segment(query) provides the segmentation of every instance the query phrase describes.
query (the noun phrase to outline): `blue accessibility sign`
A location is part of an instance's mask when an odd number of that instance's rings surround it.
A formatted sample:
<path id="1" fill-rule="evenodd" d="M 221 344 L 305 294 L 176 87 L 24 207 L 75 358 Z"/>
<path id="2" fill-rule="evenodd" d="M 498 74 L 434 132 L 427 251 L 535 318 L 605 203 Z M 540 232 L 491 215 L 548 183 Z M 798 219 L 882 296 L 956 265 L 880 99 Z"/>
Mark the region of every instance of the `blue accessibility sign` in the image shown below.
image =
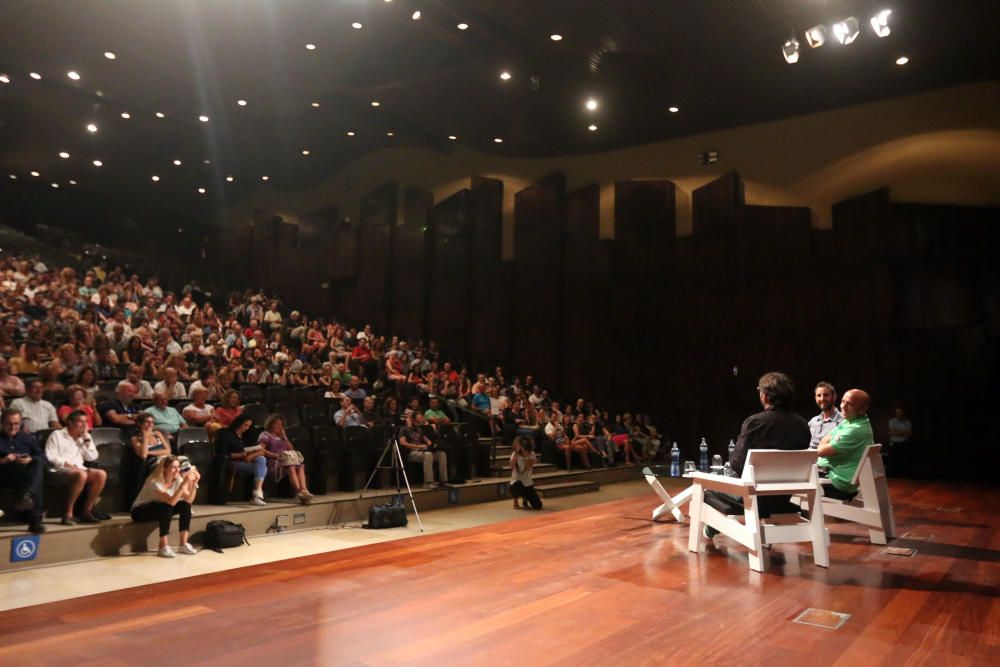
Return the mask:
<path id="1" fill-rule="evenodd" d="M 36 535 L 14 538 L 11 544 L 11 549 L 10 562 L 16 562 L 34 560 L 38 553 L 40 542 L 40 536 Z"/>

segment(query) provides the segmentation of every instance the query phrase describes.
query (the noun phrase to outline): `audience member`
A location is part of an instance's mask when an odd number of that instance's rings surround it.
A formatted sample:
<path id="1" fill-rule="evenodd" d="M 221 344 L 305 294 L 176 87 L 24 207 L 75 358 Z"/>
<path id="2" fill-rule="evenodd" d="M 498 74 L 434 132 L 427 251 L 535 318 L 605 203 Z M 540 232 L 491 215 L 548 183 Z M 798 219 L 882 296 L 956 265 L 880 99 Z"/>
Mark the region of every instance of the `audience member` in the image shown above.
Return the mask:
<path id="1" fill-rule="evenodd" d="M 60 422 L 55 408 L 52 403 L 42 398 L 44 391 L 42 381 L 36 377 L 27 382 L 25 397 L 17 398 L 10 402 L 10 407 L 19 411 L 22 416 L 23 430 L 32 433 L 47 429 L 60 429 Z"/>
<path id="2" fill-rule="evenodd" d="M 192 403 L 184 407 L 182 414 L 183 421 L 190 426 L 199 427 L 206 427 L 211 422 L 216 421 L 215 414 L 215 409 L 207 401 L 209 392 L 207 388 L 203 387 L 196 388 L 191 392 Z"/>
<path id="3" fill-rule="evenodd" d="M 171 449 L 169 441 L 163 433 L 155 428 L 154 417 L 148 413 L 139 413 L 136 417 L 138 432 L 130 441 L 135 454 L 144 464 L 144 473 L 148 474 L 158 459 L 171 453 Z"/>
<path id="4" fill-rule="evenodd" d="M 186 428 L 188 425 L 181 414 L 173 407 L 168 404 L 167 395 L 163 390 L 158 389 L 154 392 L 153 399 L 153 405 L 146 408 L 144 412 L 151 415 L 153 417 L 156 428 L 164 433 L 173 441 L 176 437 L 177 432 L 182 428 Z"/>
<path id="5" fill-rule="evenodd" d="M 183 399 L 187 397 L 187 393 L 184 386 L 178 379 L 179 375 L 177 369 L 169 365 L 164 371 L 164 379 L 157 383 L 154 387 L 154 392 L 162 392 L 170 399 Z"/>
<path id="6" fill-rule="evenodd" d="M 252 418 L 244 416 L 236 416 L 227 427 L 219 430 L 216 435 L 216 442 L 217 450 L 227 455 L 229 465 L 234 474 L 252 475 L 253 481 L 252 504 L 261 506 L 266 505 L 263 494 L 263 483 L 267 473 L 267 456 L 263 446 L 258 444 L 248 445 L 244 442 L 243 437 L 253 424 Z"/>
<path id="7" fill-rule="evenodd" d="M 224 427 L 228 426 L 243 412 L 243 408 L 240 404 L 239 397 L 239 393 L 235 390 L 230 389 L 223 394 L 221 405 L 215 408 L 215 419 L 220 425 Z"/>
<path id="8" fill-rule="evenodd" d="M 42 521 L 44 508 L 43 495 L 43 475 L 45 464 L 44 455 L 35 435 L 21 430 L 22 422 L 22 415 L 17 409 L 9 408 L 4 410 L 0 422 L 0 488 L 13 489 L 17 498 L 13 510 L 26 516 L 29 531 L 35 534 L 44 533 L 46 529 Z"/>
<path id="9" fill-rule="evenodd" d="M 8 398 L 19 397 L 25 395 L 26 389 L 22 379 L 10 373 L 7 359 L 0 355 L 0 397 Z"/>
<path id="10" fill-rule="evenodd" d="M 889 420 L 889 449 L 887 459 L 888 469 L 887 474 L 894 476 L 906 476 L 910 474 L 911 460 L 911 451 L 912 425 L 902 407 L 896 407 L 893 418 Z"/>
<path id="11" fill-rule="evenodd" d="M 67 416 L 67 427 L 51 432 L 45 445 L 45 456 L 55 476 L 68 486 L 68 494 L 64 513 L 61 521 L 62 525 L 74 525 L 79 522 L 74 515 L 76 504 L 85 489 L 87 493 L 83 500 L 79 520 L 85 523 L 93 523 L 111 518 L 107 514 L 94 511 L 94 506 L 107 480 L 107 473 L 99 468 L 87 468 L 84 463 L 97 461 L 99 454 L 87 430 L 87 415 L 81 411 L 76 411 Z"/>
<path id="12" fill-rule="evenodd" d="M 154 469 L 146 479 L 131 509 L 131 517 L 134 522 L 141 523 L 156 521 L 159 525 L 159 545 L 157 556 L 167 558 L 174 558 L 177 552 L 185 555 L 196 555 L 196 550 L 188 543 L 192 512 L 191 508 L 198 490 L 200 475 L 194 467 L 182 472 L 181 459 L 172 455 L 160 457 Z M 169 546 L 168 539 L 171 521 L 174 514 L 179 516 L 179 545 L 176 551 Z"/>
<path id="13" fill-rule="evenodd" d="M 116 426 L 120 428 L 123 436 L 127 441 L 137 433 L 135 416 L 138 411 L 132 403 L 136 392 L 135 386 L 128 382 L 122 382 L 117 385 L 115 393 L 115 399 L 98 405 L 98 411 L 104 424 L 109 427 Z"/>
<path id="14" fill-rule="evenodd" d="M 95 408 L 93 398 L 87 396 L 82 387 L 78 385 L 72 385 L 67 389 L 68 397 L 68 403 L 58 408 L 57 413 L 60 422 L 64 425 L 69 414 L 75 411 L 83 411 L 87 416 L 87 425 L 89 430 L 102 425 L 101 417 Z"/>
<path id="15" fill-rule="evenodd" d="M 308 489 L 303 454 L 296 450 L 285 432 L 285 417 L 279 414 L 271 414 L 265 422 L 264 431 L 259 435 L 258 443 L 263 447 L 268 458 L 268 466 L 273 472 L 278 482 L 287 475 L 291 485 L 301 503 L 307 505 L 312 503 L 313 495 Z"/>
<path id="16" fill-rule="evenodd" d="M 350 426 L 367 426 L 361 415 L 360 411 L 353 403 L 350 398 L 345 396 L 341 401 L 341 409 L 336 412 L 334 416 L 335 423 L 342 428 L 346 428 Z"/>
<path id="17" fill-rule="evenodd" d="M 437 464 L 439 476 L 442 484 L 447 484 L 448 478 L 448 470 L 447 457 L 445 452 L 434 447 L 434 444 L 422 429 L 423 422 L 423 415 L 419 412 L 409 414 L 406 420 L 406 424 L 400 429 L 398 441 L 401 446 L 408 450 L 407 459 L 412 462 L 423 463 L 424 488 L 437 488 L 441 485 L 434 481 L 434 464 Z"/>

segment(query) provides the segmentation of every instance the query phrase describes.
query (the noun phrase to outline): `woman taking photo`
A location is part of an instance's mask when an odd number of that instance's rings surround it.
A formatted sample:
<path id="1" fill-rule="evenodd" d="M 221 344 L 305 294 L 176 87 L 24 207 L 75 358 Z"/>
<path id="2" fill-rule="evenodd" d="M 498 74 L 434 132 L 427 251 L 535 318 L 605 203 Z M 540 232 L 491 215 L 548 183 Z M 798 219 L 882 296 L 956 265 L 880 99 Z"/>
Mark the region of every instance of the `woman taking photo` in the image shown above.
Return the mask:
<path id="1" fill-rule="evenodd" d="M 181 473 L 181 463 L 178 458 L 171 455 L 160 458 L 152 473 L 147 478 L 131 510 L 132 520 L 137 523 L 155 521 L 159 522 L 159 547 L 157 555 L 166 558 L 173 558 L 178 552 L 185 555 L 193 555 L 198 552 L 188 543 L 191 518 L 191 506 L 197 492 L 200 474 L 192 467 Z M 179 545 L 176 552 L 167 544 L 171 520 L 175 514 L 179 516 Z"/>
<path id="2" fill-rule="evenodd" d="M 285 418 L 279 414 L 271 414 L 265 423 L 264 430 L 259 437 L 258 442 L 267 452 L 269 468 L 274 471 L 277 482 L 287 475 L 292 487 L 301 503 L 307 505 L 311 503 L 313 496 L 308 489 L 302 454 L 296 450 L 285 433 Z"/>

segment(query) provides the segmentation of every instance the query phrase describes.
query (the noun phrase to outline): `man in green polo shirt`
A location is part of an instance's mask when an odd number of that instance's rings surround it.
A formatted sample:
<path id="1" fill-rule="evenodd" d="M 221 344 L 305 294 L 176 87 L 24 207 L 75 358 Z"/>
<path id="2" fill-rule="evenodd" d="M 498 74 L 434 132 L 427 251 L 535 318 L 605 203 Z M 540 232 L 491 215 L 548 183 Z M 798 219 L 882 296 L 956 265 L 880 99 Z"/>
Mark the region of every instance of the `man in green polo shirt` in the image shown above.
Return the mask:
<path id="1" fill-rule="evenodd" d="M 853 388 L 844 394 L 840 405 L 844 420 L 822 439 L 817 450 L 819 467 L 827 469 L 827 476 L 832 484 L 823 486 L 825 495 L 836 498 L 848 499 L 857 494 L 858 488 L 851 482 L 867 446 L 873 444 L 873 434 L 867 414 L 871 398 L 866 392 Z"/>

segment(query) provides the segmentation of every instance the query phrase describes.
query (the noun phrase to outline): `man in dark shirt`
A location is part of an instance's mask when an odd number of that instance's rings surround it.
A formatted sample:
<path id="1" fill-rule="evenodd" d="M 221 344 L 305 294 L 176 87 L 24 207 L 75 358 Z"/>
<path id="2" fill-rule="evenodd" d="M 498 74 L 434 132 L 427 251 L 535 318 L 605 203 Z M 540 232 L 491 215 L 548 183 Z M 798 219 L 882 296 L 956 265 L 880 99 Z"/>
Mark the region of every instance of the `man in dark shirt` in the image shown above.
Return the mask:
<path id="1" fill-rule="evenodd" d="M 27 514 L 29 530 L 35 534 L 45 533 L 45 527 L 42 521 L 42 514 L 44 509 L 43 494 L 43 475 L 45 464 L 44 453 L 34 434 L 21 431 L 22 416 L 19 410 L 7 408 L 0 419 L 0 487 L 15 488 L 18 499 L 13 509 Z"/>
<path id="2" fill-rule="evenodd" d="M 116 399 L 99 404 L 98 409 L 106 426 L 116 426 L 120 428 L 123 439 L 127 442 L 138 433 L 135 417 L 138 410 L 132 403 L 137 391 L 135 386 L 127 382 L 122 382 L 116 387 Z"/>
<path id="3" fill-rule="evenodd" d="M 435 483 L 433 469 L 436 462 L 442 485 L 447 485 L 448 477 L 448 468 L 447 457 L 444 451 L 435 448 L 433 442 L 423 430 L 424 420 L 423 414 L 418 411 L 408 416 L 405 426 L 400 429 L 398 442 L 407 452 L 407 461 L 422 463 L 424 475 L 424 488 L 436 488 L 440 485 Z"/>
<path id="4" fill-rule="evenodd" d="M 768 372 L 760 378 L 757 388 L 763 411 L 752 415 L 743 422 L 733 456 L 733 470 L 738 477 L 742 475 L 749 449 L 772 449 L 791 450 L 808 449 L 811 438 L 811 433 L 807 422 L 800 416 L 792 412 L 790 408 L 794 394 L 794 385 L 790 377 L 781 372 Z M 744 509 L 741 497 L 707 490 L 704 501 L 724 514 L 742 514 Z M 798 508 L 790 503 L 790 496 L 762 496 L 757 499 L 760 516 L 765 518 L 774 513 L 797 512 Z M 706 526 L 706 536 L 711 537 L 718 532 Z"/>

